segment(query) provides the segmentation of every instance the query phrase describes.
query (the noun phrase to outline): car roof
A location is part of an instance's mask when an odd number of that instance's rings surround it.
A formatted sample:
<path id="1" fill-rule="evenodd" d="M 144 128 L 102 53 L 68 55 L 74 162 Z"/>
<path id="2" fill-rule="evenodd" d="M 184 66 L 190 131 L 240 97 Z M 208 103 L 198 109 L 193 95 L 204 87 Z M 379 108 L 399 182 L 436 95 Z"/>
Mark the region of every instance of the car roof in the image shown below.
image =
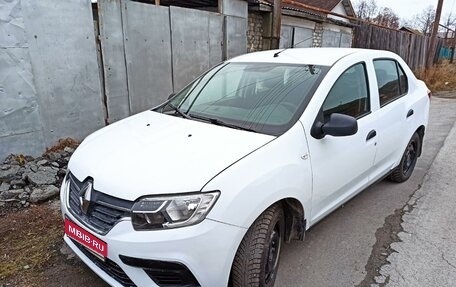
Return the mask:
<path id="1" fill-rule="evenodd" d="M 308 64 L 324 66 L 331 66 L 343 57 L 353 54 L 374 54 L 377 56 L 390 56 L 391 53 L 384 51 L 363 49 L 347 48 L 292 48 L 288 49 L 283 49 L 263 51 L 246 54 L 228 60 L 227 62 L 253 62 L 298 64 Z M 273 56 L 276 52 L 280 52 L 277 58 Z"/>

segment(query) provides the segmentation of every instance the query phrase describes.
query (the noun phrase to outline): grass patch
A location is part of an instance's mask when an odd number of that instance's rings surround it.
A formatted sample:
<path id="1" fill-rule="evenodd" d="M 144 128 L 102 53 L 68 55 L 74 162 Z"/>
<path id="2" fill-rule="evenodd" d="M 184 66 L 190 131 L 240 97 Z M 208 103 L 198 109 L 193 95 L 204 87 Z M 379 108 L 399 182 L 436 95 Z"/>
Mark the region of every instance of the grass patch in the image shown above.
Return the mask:
<path id="1" fill-rule="evenodd" d="M 450 64 L 449 61 L 445 61 L 437 65 L 434 65 L 430 70 L 426 71 L 423 69 L 414 72 L 418 78 L 424 81 L 432 92 L 448 91 L 452 91 L 456 90 L 456 63 Z"/>

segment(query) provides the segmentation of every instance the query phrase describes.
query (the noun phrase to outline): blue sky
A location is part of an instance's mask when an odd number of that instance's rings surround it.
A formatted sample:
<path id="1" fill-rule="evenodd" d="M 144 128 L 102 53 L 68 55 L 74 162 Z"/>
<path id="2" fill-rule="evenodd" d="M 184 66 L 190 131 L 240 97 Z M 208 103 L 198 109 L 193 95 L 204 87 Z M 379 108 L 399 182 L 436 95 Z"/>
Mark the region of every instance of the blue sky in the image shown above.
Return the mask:
<path id="1" fill-rule="evenodd" d="M 432 5 L 436 8 L 438 0 L 376 0 L 378 6 L 391 8 L 403 19 L 411 19 L 414 15 L 419 13 L 427 7 Z M 444 18 L 452 11 L 453 15 L 456 15 L 456 0 L 444 0 L 444 5 L 442 15 Z M 358 0 L 352 0 L 353 4 Z"/>

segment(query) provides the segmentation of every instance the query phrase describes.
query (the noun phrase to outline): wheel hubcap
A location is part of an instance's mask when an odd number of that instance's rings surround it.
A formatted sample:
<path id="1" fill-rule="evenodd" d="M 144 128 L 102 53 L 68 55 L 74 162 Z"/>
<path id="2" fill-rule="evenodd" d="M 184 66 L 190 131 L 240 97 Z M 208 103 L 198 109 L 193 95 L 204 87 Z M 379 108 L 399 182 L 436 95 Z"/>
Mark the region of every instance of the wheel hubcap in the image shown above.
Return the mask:
<path id="1" fill-rule="evenodd" d="M 416 159 L 417 152 L 416 151 L 416 144 L 415 142 L 411 142 L 407 147 L 405 159 L 403 167 L 403 173 L 406 174 L 408 173 L 414 163 L 414 162 Z"/>
<path id="2" fill-rule="evenodd" d="M 272 233 L 269 240 L 269 244 L 265 269 L 265 275 L 266 273 L 265 279 L 266 283 L 270 282 L 271 280 L 275 278 L 275 276 L 277 269 L 281 245 L 282 244 L 281 240 L 279 223 L 276 223 L 276 224 Z"/>

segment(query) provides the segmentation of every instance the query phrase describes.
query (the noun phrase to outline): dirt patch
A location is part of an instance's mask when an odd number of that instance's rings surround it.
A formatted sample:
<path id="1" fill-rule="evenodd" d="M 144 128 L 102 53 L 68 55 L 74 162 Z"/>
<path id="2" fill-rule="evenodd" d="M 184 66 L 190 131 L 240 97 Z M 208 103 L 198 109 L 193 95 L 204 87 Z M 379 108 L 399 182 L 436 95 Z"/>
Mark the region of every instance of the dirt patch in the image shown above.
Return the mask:
<path id="1" fill-rule="evenodd" d="M 28 286 L 35 287 L 48 286 L 52 287 L 63 286 L 82 286 L 107 287 L 104 283 L 77 258 L 67 260 L 67 255 L 61 254 L 60 249 L 63 244 L 63 221 L 57 204 L 54 202 L 28 208 L 23 210 L 8 213 L 0 218 L 0 286 Z"/>
<path id="2" fill-rule="evenodd" d="M 17 286 L 38 287 L 44 286 L 48 287 L 73 286 L 107 287 L 105 283 L 72 253 L 62 253 L 64 227 L 58 199 L 52 201 L 48 201 L 38 205 L 33 204 L 28 207 L 21 204 L 19 206 L 6 204 L 4 199 L 0 204 L 0 287 L 13 287 Z M 28 167 L 31 173 L 34 167 L 37 171 L 42 166 L 58 169 L 55 186 L 59 187 L 62 181 L 69 158 L 79 143 L 75 140 L 69 138 L 60 140 L 52 147 L 47 149 L 45 154 L 39 158 L 21 155 L 9 155 L 3 163 L 7 171 L 13 166 L 17 166 L 27 173 L 27 165 L 34 165 Z M 9 188 L 17 189 L 21 188 L 28 189 L 29 193 L 36 188 L 47 186 L 43 185 L 36 186 L 24 180 L 22 174 L 13 174 L 5 181 Z M 43 161 L 39 166 L 38 161 Z M 13 201 L 19 201 L 13 197 Z"/>

